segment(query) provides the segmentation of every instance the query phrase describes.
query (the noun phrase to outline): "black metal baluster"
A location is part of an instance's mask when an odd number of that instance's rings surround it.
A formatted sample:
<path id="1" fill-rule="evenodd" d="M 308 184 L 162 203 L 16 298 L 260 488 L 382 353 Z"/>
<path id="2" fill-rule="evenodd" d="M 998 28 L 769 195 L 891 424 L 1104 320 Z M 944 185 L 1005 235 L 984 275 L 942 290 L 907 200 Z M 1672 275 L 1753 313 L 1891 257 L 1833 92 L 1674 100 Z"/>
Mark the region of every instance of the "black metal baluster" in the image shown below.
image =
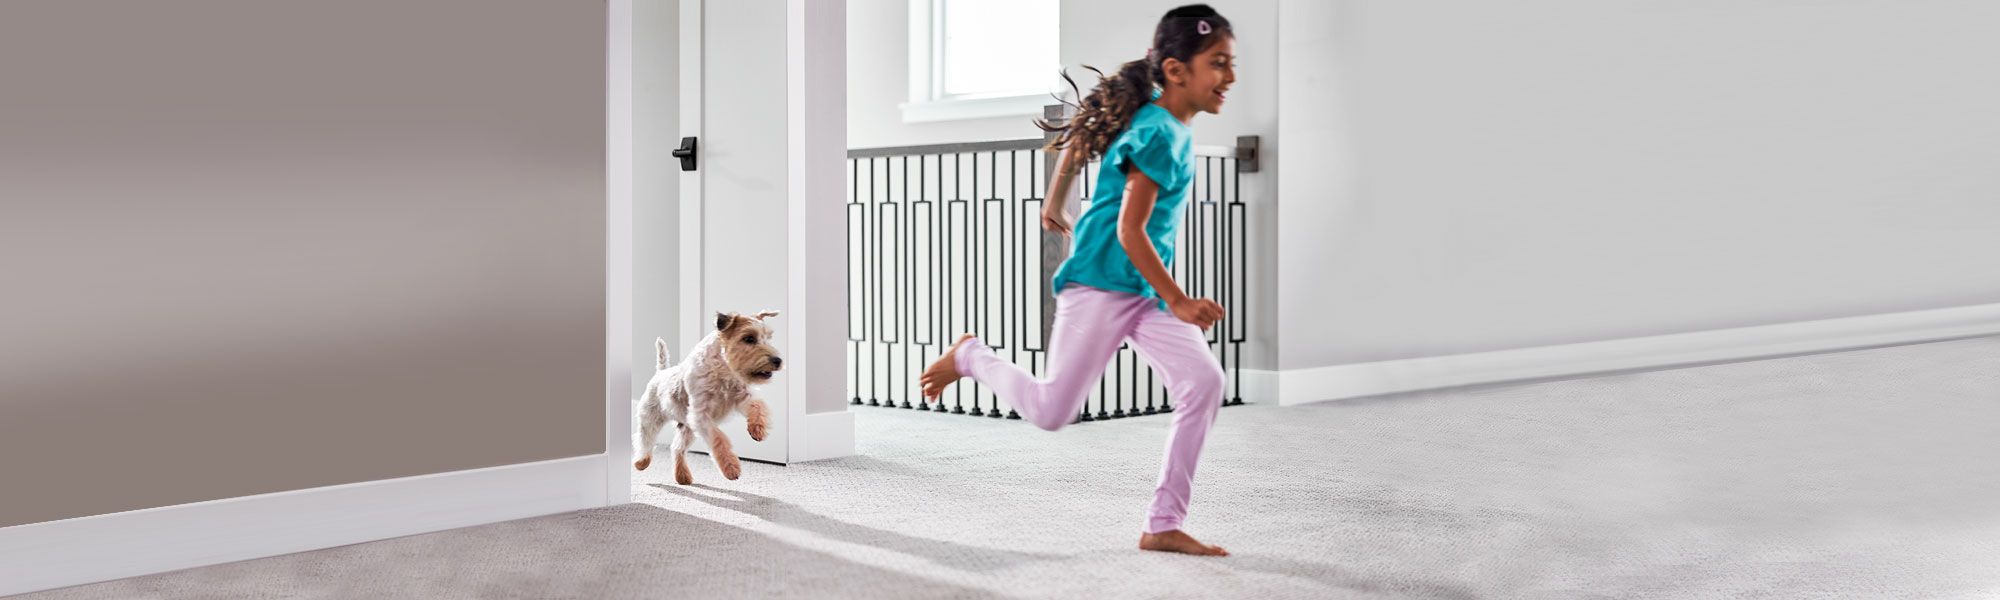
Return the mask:
<path id="1" fill-rule="evenodd" d="M 942 259 L 940 264 L 942 271 L 941 324 L 946 337 L 956 340 L 955 322 L 956 306 L 953 300 L 957 295 L 956 247 L 955 243 L 953 209 L 959 206 L 959 199 L 955 197 L 944 200 L 940 222 L 940 238 Z M 941 392 L 935 411 L 942 413 L 947 411 L 946 397 Z M 951 395 L 955 402 L 963 385 L 956 384 L 950 385 Z M 957 177 L 958 155 L 953 154 L 953 178 Z"/>
<path id="2" fill-rule="evenodd" d="M 888 313 L 891 319 L 887 324 L 895 333 L 896 337 L 890 349 L 892 353 L 887 359 L 892 381 L 884 398 L 883 407 L 895 409 L 897 392 L 906 386 L 908 338 L 903 327 L 907 320 L 908 306 L 905 295 L 909 273 L 907 267 L 902 264 L 907 253 L 904 243 L 895 243 L 896 255 L 885 256 L 885 262 L 895 269 L 895 277 L 889 279 L 896 309 Z M 909 156 L 899 156 L 901 165 L 901 184 L 895 196 L 896 211 L 892 221 L 897 227 L 891 235 L 891 240 L 900 239 L 901 234 L 907 234 L 907 228 L 902 225 L 907 216 L 909 201 Z"/>
<path id="3" fill-rule="evenodd" d="M 922 304 L 924 309 L 924 318 L 916 325 L 917 329 L 926 333 L 929 341 L 924 343 L 917 354 L 919 369 L 926 369 L 935 358 L 932 353 L 940 352 L 940 338 L 936 322 L 937 314 L 935 310 L 938 283 L 936 277 L 936 229 L 937 211 L 942 205 L 942 195 L 934 200 L 927 198 L 920 201 L 927 207 L 925 213 L 928 218 L 917 223 L 914 227 L 920 227 L 924 233 L 925 242 L 920 249 L 924 260 L 924 267 L 920 270 L 925 284 L 923 288 L 925 300 Z M 912 409 L 929 412 L 930 408 L 920 380 L 922 371 L 911 383 L 915 388 Z M 942 156 L 938 156 L 939 171 L 938 177 L 941 181 Z M 923 166 L 923 157 L 919 157 L 920 170 L 929 169 Z"/>
<path id="4" fill-rule="evenodd" d="M 952 293 L 950 270 L 950 253 L 948 237 L 949 225 L 949 198 L 944 188 L 945 177 L 944 154 L 939 157 L 937 188 L 939 203 L 939 218 L 935 225 L 933 259 L 936 265 L 938 282 L 933 311 L 937 338 L 940 342 L 940 353 L 951 350 L 957 338 L 951 327 L 949 318 Z M 941 395 L 935 407 L 926 406 L 926 410 L 946 411 Z M 951 156 L 955 166 L 958 156 L 954 152 Z M 951 387 L 960 387 L 954 383 Z"/>
<path id="5" fill-rule="evenodd" d="M 1205 216 L 1209 217 L 1202 233 L 1209 238 L 1210 246 L 1200 257 L 1208 266 L 1208 276 L 1215 287 L 1222 288 L 1226 287 L 1220 258 L 1223 252 L 1218 226 L 1222 212 L 1215 201 L 1214 189 L 1216 184 L 1215 165 L 1220 159 L 1209 157 L 1203 159 L 1204 178 L 1204 200 L 1199 206 Z M 1205 335 L 1214 337 L 1212 352 L 1220 352 L 1226 357 L 1226 331 L 1226 314 L 1221 328 L 1212 327 Z M 1226 291 L 1218 290 L 1214 292 L 1218 303 L 1226 302 Z M 1227 400 L 1226 391 L 1218 390 L 1221 397 L 1217 399 L 1219 405 Z M 1217 357 L 1219 366 L 1226 366 L 1226 358 Z M 1216 207 L 1216 215 L 1208 215 L 1209 207 Z"/>
<path id="6" fill-rule="evenodd" d="M 1190 198 L 1187 208 L 1192 221 L 1190 229 L 1193 238 L 1190 250 L 1188 254 L 1190 266 L 1193 270 L 1191 278 L 1191 287 L 1195 290 L 1194 295 L 1201 297 L 1206 295 L 1205 274 L 1202 262 L 1205 247 L 1203 213 L 1199 198 Z M 1209 332 L 1205 331 L 1202 334 L 1206 343 Z M 1191 189 L 1188 195 L 1193 196 L 1195 191 Z"/>
<path id="7" fill-rule="evenodd" d="M 982 199 L 978 197 L 977 186 L 979 153 L 975 153 L 972 159 L 973 173 L 973 193 L 968 206 L 968 221 L 970 228 L 968 235 L 968 257 L 972 259 L 968 277 L 968 294 L 966 299 L 969 330 L 991 349 L 990 343 L 983 327 L 983 286 L 986 274 L 985 255 L 984 251 L 986 232 L 982 226 L 984 209 Z M 972 408 L 964 414 L 976 417 L 984 416 L 982 388 L 975 381 L 972 390 Z"/>
<path id="8" fill-rule="evenodd" d="M 907 358 L 908 340 L 901 326 L 907 321 L 908 306 L 904 296 L 908 271 L 906 267 L 896 269 L 896 277 L 890 278 L 896 303 L 894 311 L 888 315 L 894 319 L 886 324 L 896 336 L 889 348 L 892 354 L 886 360 L 890 375 L 896 378 L 887 388 L 882 407 L 896 408 L 896 392 L 906 386 L 903 375 L 907 375 Z M 906 233 L 907 228 L 899 226 L 906 216 L 909 197 L 909 176 L 908 155 L 900 156 L 902 185 L 899 189 L 900 200 L 892 193 L 892 202 L 896 207 L 894 221 L 899 227 L 891 234 L 885 225 L 885 236 Z M 902 243 L 896 245 L 897 255 L 884 257 L 887 264 L 900 267 L 901 260 L 907 253 Z"/>
<path id="9" fill-rule="evenodd" d="M 1012 282 L 1018 277 L 1019 259 L 1009 245 L 1018 246 L 1018 225 L 1009 217 L 1017 211 L 1009 209 L 1009 202 L 1017 199 L 1018 151 L 1009 150 L 1009 196 L 998 199 L 1000 244 L 999 303 L 999 337 L 1005 338 L 1011 364 L 1019 365 L 1019 341 L 1012 336 L 1013 314 L 1011 304 L 1019 305 L 1012 296 L 1020 287 Z M 989 417 L 998 419 L 1004 417 L 1000 409 L 1000 399 L 996 391 Z M 997 197 L 997 177 L 995 183 L 995 196 Z M 997 153 L 995 153 L 996 169 L 997 174 Z"/>
<path id="10" fill-rule="evenodd" d="M 1235 243 L 1230 248 L 1236 259 L 1230 280 L 1239 285 L 1230 296 L 1230 310 L 1239 310 L 1229 318 L 1236 326 L 1230 327 L 1230 344 L 1236 344 L 1236 365 L 1232 370 L 1236 376 L 1236 385 L 1230 397 L 1230 404 L 1244 404 L 1244 348 L 1243 344 L 1250 338 L 1250 322 L 1244 319 L 1244 314 L 1248 314 L 1250 298 L 1250 208 L 1244 204 L 1244 173 L 1242 169 L 1242 158 L 1231 158 L 1230 163 L 1230 177 L 1232 181 L 1229 212 L 1243 211 L 1231 220 L 1244 229 L 1240 234 L 1230 227 L 1230 232 Z"/>
<path id="11" fill-rule="evenodd" d="M 1218 179 L 1217 185 L 1219 195 L 1216 201 L 1217 223 L 1217 250 L 1219 295 L 1224 303 L 1225 313 L 1218 334 L 1219 361 L 1226 374 L 1221 401 L 1222 406 L 1230 404 L 1229 389 L 1237 374 L 1229 368 L 1230 358 L 1236 349 L 1231 347 L 1229 331 L 1233 324 L 1229 310 L 1234 305 L 1233 286 L 1234 273 L 1231 263 L 1233 252 L 1230 244 L 1231 238 L 1229 234 L 1231 223 L 1227 202 L 1229 181 L 1225 176 L 1232 159 L 1219 157 L 1214 168 L 1216 172 L 1212 177 Z"/>
<path id="12" fill-rule="evenodd" d="M 938 322 L 938 294 L 940 287 L 938 276 L 937 252 L 938 212 L 942 208 L 944 199 L 941 190 L 943 175 L 943 157 L 940 153 L 938 157 L 938 173 L 939 193 L 931 209 L 926 211 L 930 218 L 925 227 L 927 242 L 924 246 L 926 287 L 928 297 L 926 317 L 921 327 L 930 333 L 931 344 L 926 345 L 930 349 L 920 353 L 920 364 L 928 365 L 937 358 L 932 352 L 942 353 L 942 348 L 949 348 L 942 343 L 943 335 Z M 914 407 L 918 411 L 930 411 L 931 407 L 926 398 L 921 397 L 923 390 L 918 381 L 918 397 Z"/>
<path id="13" fill-rule="evenodd" d="M 1041 287 L 1037 280 L 1041 269 L 1038 209 L 1040 205 L 1032 200 L 1040 195 L 1035 189 L 1039 173 L 1039 150 L 1031 150 L 1027 155 L 1027 197 L 1017 197 L 1015 220 L 1020 227 L 1015 241 L 1017 266 L 1015 288 L 1016 313 L 1015 322 L 1017 344 L 1026 358 L 1023 367 L 1033 375 L 1037 354 L 1029 342 L 1031 325 L 1037 329 L 1034 335 L 1039 336 L 1040 298 L 1037 294 Z M 1010 401 L 1007 419 L 1018 420 L 1019 415 Z M 1028 310 L 1031 305 L 1036 310 L 1035 318 L 1030 322 Z"/>
<path id="14" fill-rule="evenodd" d="M 957 201 L 964 224 L 960 238 L 960 278 L 964 278 L 964 286 L 959 286 L 960 302 L 955 303 L 961 318 L 957 318 L 960 332 L 972 332 L 972 273 L 972 210 L 979 202 L 972 202 L 972 194 L 978 194 L 978 186 L 974 186 L 971 194 L 961 194 Z M 966 382 L 960 382 L 952 396 L 952 414 L 966 414 L 966 390 L 972 390 L 972 400 L 978 403 L 978 382 L 972 382 L 972 386 L 966 386 Z M 954 182 L 954 186 L 962 186 L 966 180 L 962 167 L 964 156 L 952 159 L 952 172 L 958 175 L 958 182 Z M 980 157 L 975 151 L 972 155 L 972 181 L 980 179 Z"/>
<path id="15" fill-rule="evenodd" d="M 912 409 L 911 397 L 913 393 L 910 388 L 915 380 L 910 358 L 911 350 L 921 351 L 921 342 L 915 338 L 914 286 L 916 279 L 914 265 L 914 225 L 916 202 L 922 202 L 923 170 L 923 157 L 919 154 L 917 173 L 916 201 L 910 200 L 911 190 L 908 184 L 910 175 L 907 155 L 904 160 L 904 210 L 899 211 L 904 243 L 898 246 L 903 266 L 900 278 L 899 291 L 903 302 L 899 303 L 902 347 L 899 356 L 903 364 L 902 378 L 897 387 L 904 389 L 905 393 L 899 408 Z"/>
<path id="16" fill-rule="evenodd" d="M 882 320 L 883 276 L 880 266 L 883 252 L 881 216 L 886 195 L 881 184 L 888 179 L 888 160 L 882 160 L 882 176 L 879 180 L 875 176 L 876 159 L 870 158 L 871 197 L 872 208 L 870 217 L 874 225 L 873 235 L 866 236 L 873 245 L 874 250 L 871 257 L 873 286 L 868 304 L 872 307 L 872 316 L 866 326 L 872 339 L 869 345 L 869 406 L 880 406 L 880 380 L 882 368 L 880 357 L 885 343 L 881 325 Z"/>
<path id="17" fill-rule="evenodd" d="M 1126 412 L 1126 416 L 1135 417 L 1140 416 L 1142 413 L 1139 407 L 1140 387 L 1138 364 L 1142 361 L 1135 351 L 1133 362 L 1134 366 L 1130 382 L 1129 391 L 1130 407 Z M 1147 370 L 1148 376 L 1152 371 L 1152 367 L 1149 363 Z"/>
<path id="18" fill-rule="evenodd" d="M 1082 171 L 1082 188 L 1083 192 L 1080 196 L 1080 204 L 1078 214 L 1080 222 L 1082 214 L 1088 211 L 1090 204 L 1094 203 L 1094 189 L 1091 180 L 1094 169 L 1087 165 Z M 1085 399 L 1077 422 L 1090 422 L 1096 420 L 1089 409 L 1089 397 Z M 1098 390 L 1098 399 L 1101 406 L 1104 389 L 1104 381 L 1100 376 Z"/>
<path id="19" fill-rule="evenodd" d="M 919 156 L 919 198 L 912 210 L 922 208 L 925 219 L 912 218 L 912 271 L 911 284 L 913 289 L 911 309 L 913 329 L 924 336 L 913 333 L 912 338 L 919 346 L 917 368 L 925 368 L 942 343 L 942 338 L 936 325 L 936 248 L 935 225 L 941 194 L 935 199 L 926 196 L 924 187 L 929 167 L 925 166 L 925 156 Z M 913 377 L 910 382 L 916 392 L 905 407 L 926 411 L 930 410 L 917 377 Z M 921 273 L 924 285 L 921 289 L 925 297 L 923 302 L 916 302 L 917 277 Z M 923 231 L 925 243 L 920 246 L 915 244 L 915 231 Z M 914 266 L 917 256 L 923 256 L 923 268 L 919 269 Z M 938 179 L 941 180 L 942 155 L 938 157 L 939 171 Z M 923 311 L 921 322 L 914 317 L 920 307 Z"/>
<path id="20" fill-rule="evenodd" d="M 849 238 L 847 246 L 846 272 L 843 277 L 845 289 L 843 299 L 846 309 L 844 317 L 849 321 L 846 329 L 852 351 L 849 360 L 853 369 L 853 375 L 849 385 L 852 392 L 851 405 L 861 405 L 860 390 L 861 338 L 865 338 L 865 327 L 860 339 L 856 335 L 854 325 L 855 317 L 854 296 L 855 286 L 853 277 L 858 261 L 865 268 L 866 259 L 865 254 L 856 262 L 856 240 Z M 860 160 L 850 159 L 852 183 L 845 222 L 845 232 L 851 235 L 855 228 L 856 221 L 855 214 L 857 206 L 863 206 L 859 222 L 865 227 L 866 220 L 865 205 L 859 204 L 860 194 Z M 865 228 L 860 241 L 865 247 L 866 236 Z"/>
<path id="21" fill-rule="evenodd" d="M 1121 343 L 1121 347 L 1116 356 L 1116 368 L 1112 387 L 1115 392 L 1113 400 L 1113 409 L 1109 415 L 1113 418 L 1122 418 L 1126 416 L 1124 409 L 1125 387 L 1124 365 L 1131 356 L 1129 345 Z M 1137 367 L 1136 360 L 1133 360 L 1135 372 Z"/>

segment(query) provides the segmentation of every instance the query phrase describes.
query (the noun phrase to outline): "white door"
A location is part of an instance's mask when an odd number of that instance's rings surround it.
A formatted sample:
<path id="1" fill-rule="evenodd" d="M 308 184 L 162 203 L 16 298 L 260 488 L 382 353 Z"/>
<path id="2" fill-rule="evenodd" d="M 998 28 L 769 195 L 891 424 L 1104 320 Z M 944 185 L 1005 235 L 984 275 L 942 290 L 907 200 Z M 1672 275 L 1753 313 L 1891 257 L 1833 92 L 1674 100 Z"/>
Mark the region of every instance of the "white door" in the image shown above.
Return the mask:
<path id="1" fill-rule="evenodd" d="M 786 308 L 786 96 L 786 2 L 681 0 L 681 137 L 695 137 L 695 170 L 681 172 L 682 234 L 682 318 L 677 352 L 683 352 L 714 329 L 717 311 L 752 315 L 761 310 Z M 750 439 L 739 416 L 725 424 L 725 432 L 742 458 L 774 462 L 786 462 L 785 435 L 771 435 L 761 442 Z M 786 376 L 783 372 L 757 392 L 771 408 L 773 432 L 787 430 Z M 775 328 L 788 314 L 770 322 Z"/>
<path id="2" fill-rule="evenodd" d="M 785 368 L 755 393 L 771 407 L 771 433 L 762 441 L 751 440 L 739 415 L 723 425 L 738 454 L 745 459 L 778 463 L 842 456 L 852 453 L 852 418 L 845 411 L 844 208 L 845 170 L 844 3 L 835 0 L 743 1 L 679 0 L 679 123 L 674 145 L 693 137 L 693 170 L 684 170 L 676 158 L 639 168 L 672 169 L 679 177 L 677 341 L 672 344 L 677 359 L 715 327 L 717 312 L 751 315 L 764 309 L 782 312 L 770 321 Z"/>

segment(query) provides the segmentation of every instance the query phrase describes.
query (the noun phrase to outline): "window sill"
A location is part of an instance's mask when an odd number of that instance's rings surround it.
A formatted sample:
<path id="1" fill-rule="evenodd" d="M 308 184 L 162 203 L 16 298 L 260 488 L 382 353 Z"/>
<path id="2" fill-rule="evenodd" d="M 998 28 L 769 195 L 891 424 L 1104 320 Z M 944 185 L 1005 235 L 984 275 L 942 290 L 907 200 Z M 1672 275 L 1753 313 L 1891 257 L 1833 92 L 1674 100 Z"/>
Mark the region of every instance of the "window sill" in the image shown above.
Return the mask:
<path id="1" fill-rule="evenodd" d="M 900 105 L 904 123 L 932 122 L 1001 117 L 1041 117 L 1044 106 L 1056 102 L 1045 94 L 1030 94 L 1026 95 L 973 99 L 954 99 L 938 101 L 905 103 Z"/>

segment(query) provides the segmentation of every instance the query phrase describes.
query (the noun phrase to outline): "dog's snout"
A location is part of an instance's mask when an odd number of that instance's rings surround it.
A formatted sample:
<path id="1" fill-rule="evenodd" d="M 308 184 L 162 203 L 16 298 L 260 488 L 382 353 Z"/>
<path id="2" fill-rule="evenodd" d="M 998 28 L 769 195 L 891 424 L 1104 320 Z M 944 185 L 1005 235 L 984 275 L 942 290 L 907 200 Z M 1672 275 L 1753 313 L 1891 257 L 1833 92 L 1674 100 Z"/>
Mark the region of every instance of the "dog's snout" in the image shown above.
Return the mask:
<path id="1" fill-rule="evenodd" d="M 783 363 L 783 359 L 779 357 L 771 357 L 770 362 L 773 367 L 782 367 Z"/>

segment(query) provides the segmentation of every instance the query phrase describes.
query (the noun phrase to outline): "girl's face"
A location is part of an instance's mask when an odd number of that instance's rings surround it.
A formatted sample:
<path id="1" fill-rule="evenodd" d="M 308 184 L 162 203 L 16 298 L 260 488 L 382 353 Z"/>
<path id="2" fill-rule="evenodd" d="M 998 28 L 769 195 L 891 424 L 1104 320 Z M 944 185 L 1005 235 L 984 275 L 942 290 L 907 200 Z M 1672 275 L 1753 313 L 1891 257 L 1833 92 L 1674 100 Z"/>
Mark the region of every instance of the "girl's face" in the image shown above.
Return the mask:
<path id="1" fill-rule="evenodd" d="M 1228 88 L 1235 82 L 1234 65 L 1234 37 L 1224 37 L 1179 67 L 1168 69 L 1169 84 L 1179 87 L 1183 97 L 1197 110 L 1213 114 L 1218 113 L 1225 101 Z"/>

